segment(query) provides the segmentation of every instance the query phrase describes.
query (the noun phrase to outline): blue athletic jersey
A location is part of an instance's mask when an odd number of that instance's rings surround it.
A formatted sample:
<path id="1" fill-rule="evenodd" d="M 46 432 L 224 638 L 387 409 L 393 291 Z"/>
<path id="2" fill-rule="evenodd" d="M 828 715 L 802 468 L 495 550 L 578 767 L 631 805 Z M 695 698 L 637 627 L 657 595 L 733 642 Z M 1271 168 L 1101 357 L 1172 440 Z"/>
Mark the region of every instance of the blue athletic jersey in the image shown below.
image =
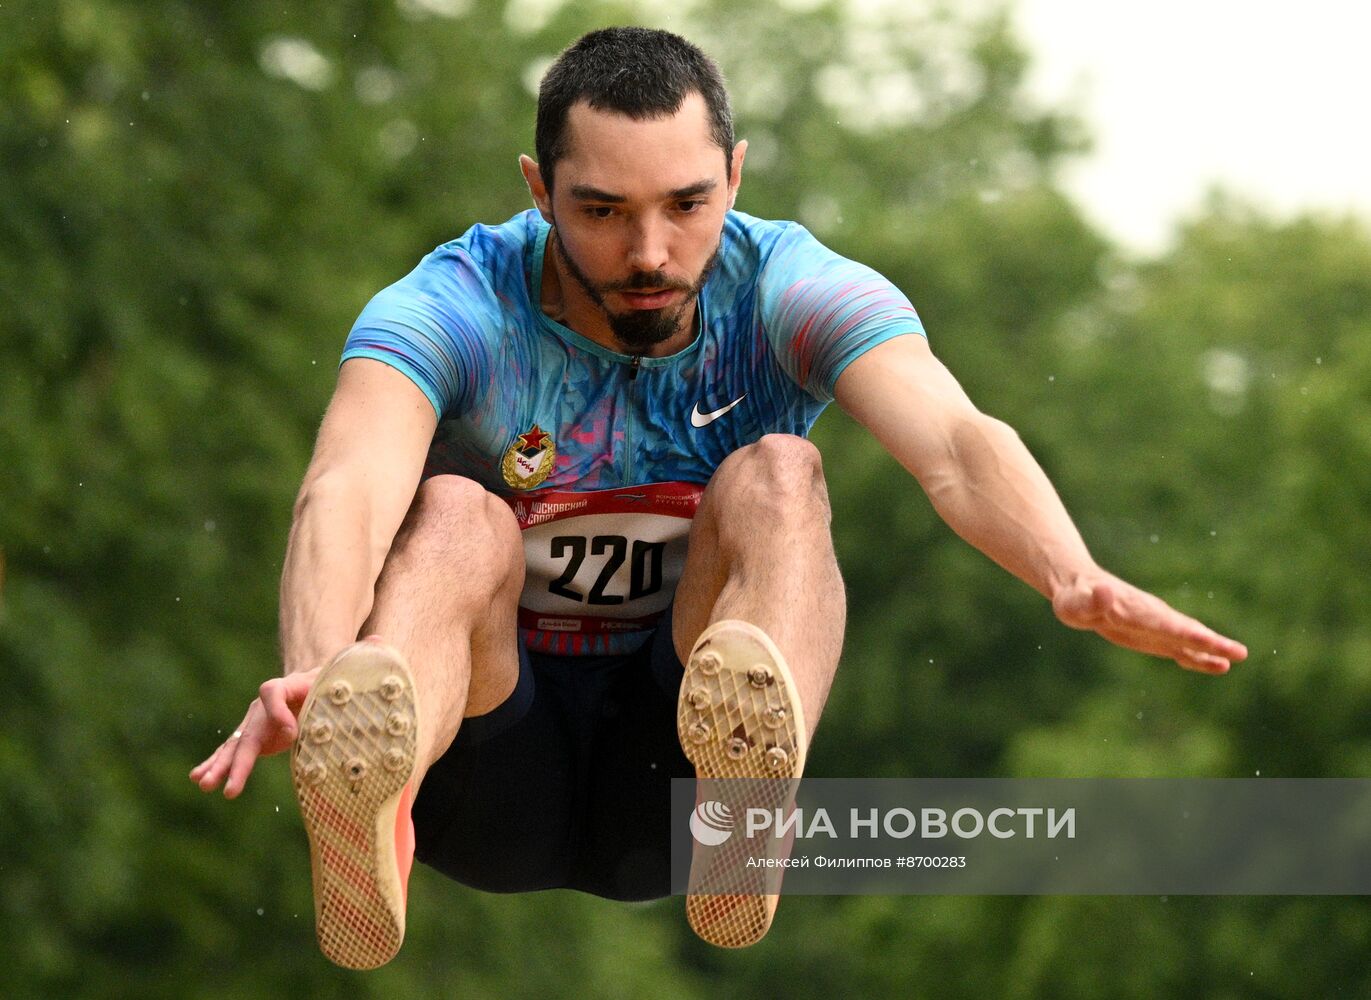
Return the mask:
<path id="1" fill-rule="evenodd" d="M 637 358 L 608 350 L 545 315 L 538 306 L 549 225 L 532 209 L 495 228 L 479 225 L 427 255 L 411 273 L 372 298 L 351 330 L 342 358 L 378 359 L 408 376 L 431 401 L 439 420 L 424 475 L 460 474 L 508 501 L 523 530 L 528 570 L 519 621 L 529 647 L 553 653 L 623 653 L 639 646 L 670 601 L 682 567 L 689 522 L 704 486 L 727 455 L 771 432 L 805 435 L 829 400 L 842 369 L 871 347 L 900 335 L 925 333 L 909 300 L 882 276 L 825 248 L 800 225 L 727 213 L 717 266 L 699 294 L 697 338 L 671 357 Z"/>

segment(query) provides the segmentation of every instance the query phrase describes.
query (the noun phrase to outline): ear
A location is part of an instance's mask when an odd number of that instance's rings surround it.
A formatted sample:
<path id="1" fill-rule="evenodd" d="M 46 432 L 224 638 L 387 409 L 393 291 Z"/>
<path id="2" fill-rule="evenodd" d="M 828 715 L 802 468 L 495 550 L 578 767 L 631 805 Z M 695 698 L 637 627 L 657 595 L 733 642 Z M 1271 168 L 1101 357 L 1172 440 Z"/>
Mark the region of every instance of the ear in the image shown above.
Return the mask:
<path id="1" fill-rule="evenodd" d="M 553 220 L 551 197 L 544 182 L 539 165 L 526 155 L 520 155 L 519 160 L 519 166 L 530 192 L 533 202 L 545 221 L 551 224 Z"/>
<path id="2" fill-rule="evenodd" d="M 731 160 L 728 184 L 729 188 L 728 206 L 730 210 L 734 207 L 741 182 L 742 168 L 748 144 L 746 140 L 741 140 L 735 144 Z"/>

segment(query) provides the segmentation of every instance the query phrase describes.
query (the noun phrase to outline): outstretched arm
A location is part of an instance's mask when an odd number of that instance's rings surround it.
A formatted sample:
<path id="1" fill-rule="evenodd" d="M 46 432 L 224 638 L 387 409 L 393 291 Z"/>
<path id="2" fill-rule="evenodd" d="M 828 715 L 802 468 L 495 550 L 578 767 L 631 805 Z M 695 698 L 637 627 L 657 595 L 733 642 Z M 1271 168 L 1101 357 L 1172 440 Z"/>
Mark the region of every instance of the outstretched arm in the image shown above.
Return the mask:
<path id="1" fill-rule="evenodd" d="M 285 675 L 264 682 L 235 733 L 189 774 L 205 792 L 223 785 L 227 798 L 238 796 L 258 757 L 281 752 L 294 743 L 297 717 L 319 668 L 354 641 L 371 608 L 375 584 L 393 539 L 413 499 L 437 420 L 431 403 L 405 375 L 375 360 L 353 359 L 343 363 L 336 391 L 321 426 L 313 458 L 296 502 L 281 586 L 281 643 Z"/>
<path id="2" fill-rule="evenodd" d="M 1095 563 L 1047 477 L 1011 427 L 978 411 L 946 368 L 934 357 L 922 336 L 903 336 L 883 343 L 851 363 L 836 382 L 836 398 L 843 408 L 864 425 L 921 484 L 937 512 L 960 536 L 1049 599 L 1059 619 L 1073 628 L 1092 630 L 1119 646 L 1171 659 L 1191 670 L 1219 674 L 1247 656 L 1245 647 L 1171 608 L 1163 601 L 1106 572 Z"/>

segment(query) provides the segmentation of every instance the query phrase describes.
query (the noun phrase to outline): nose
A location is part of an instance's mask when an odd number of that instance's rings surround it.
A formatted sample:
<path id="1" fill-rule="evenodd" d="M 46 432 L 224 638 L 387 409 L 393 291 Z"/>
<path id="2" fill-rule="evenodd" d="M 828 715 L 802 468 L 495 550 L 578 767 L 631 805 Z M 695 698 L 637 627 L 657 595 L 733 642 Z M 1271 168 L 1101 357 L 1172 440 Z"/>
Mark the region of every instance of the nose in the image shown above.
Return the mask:
<path id="1" fill-rule="evenodd" d="M 635 270 L 647 272 L 665 269 L 668 259 L 666 226 L 664 221 L 651 213 L 640 218 L 634 229 L 632 240 L 628 255 L 628 265 Z"/>

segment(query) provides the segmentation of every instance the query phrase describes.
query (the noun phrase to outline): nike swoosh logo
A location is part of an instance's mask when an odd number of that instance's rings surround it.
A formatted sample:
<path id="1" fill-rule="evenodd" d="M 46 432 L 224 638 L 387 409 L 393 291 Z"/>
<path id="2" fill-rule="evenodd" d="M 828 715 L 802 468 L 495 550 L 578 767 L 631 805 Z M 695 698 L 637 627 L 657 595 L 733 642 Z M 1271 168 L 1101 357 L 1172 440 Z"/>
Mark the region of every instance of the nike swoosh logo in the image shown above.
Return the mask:
<path id="1" fill-rule="evenodd" d="M 698 401 L 692 410 L 690 417 L 691 425 L 696 428 L 704 427 L 726 414 L 739 404 L 746 396 L 745 392 L 743 396 L 720 408 L 707 413 L 701 413 Z"/>

